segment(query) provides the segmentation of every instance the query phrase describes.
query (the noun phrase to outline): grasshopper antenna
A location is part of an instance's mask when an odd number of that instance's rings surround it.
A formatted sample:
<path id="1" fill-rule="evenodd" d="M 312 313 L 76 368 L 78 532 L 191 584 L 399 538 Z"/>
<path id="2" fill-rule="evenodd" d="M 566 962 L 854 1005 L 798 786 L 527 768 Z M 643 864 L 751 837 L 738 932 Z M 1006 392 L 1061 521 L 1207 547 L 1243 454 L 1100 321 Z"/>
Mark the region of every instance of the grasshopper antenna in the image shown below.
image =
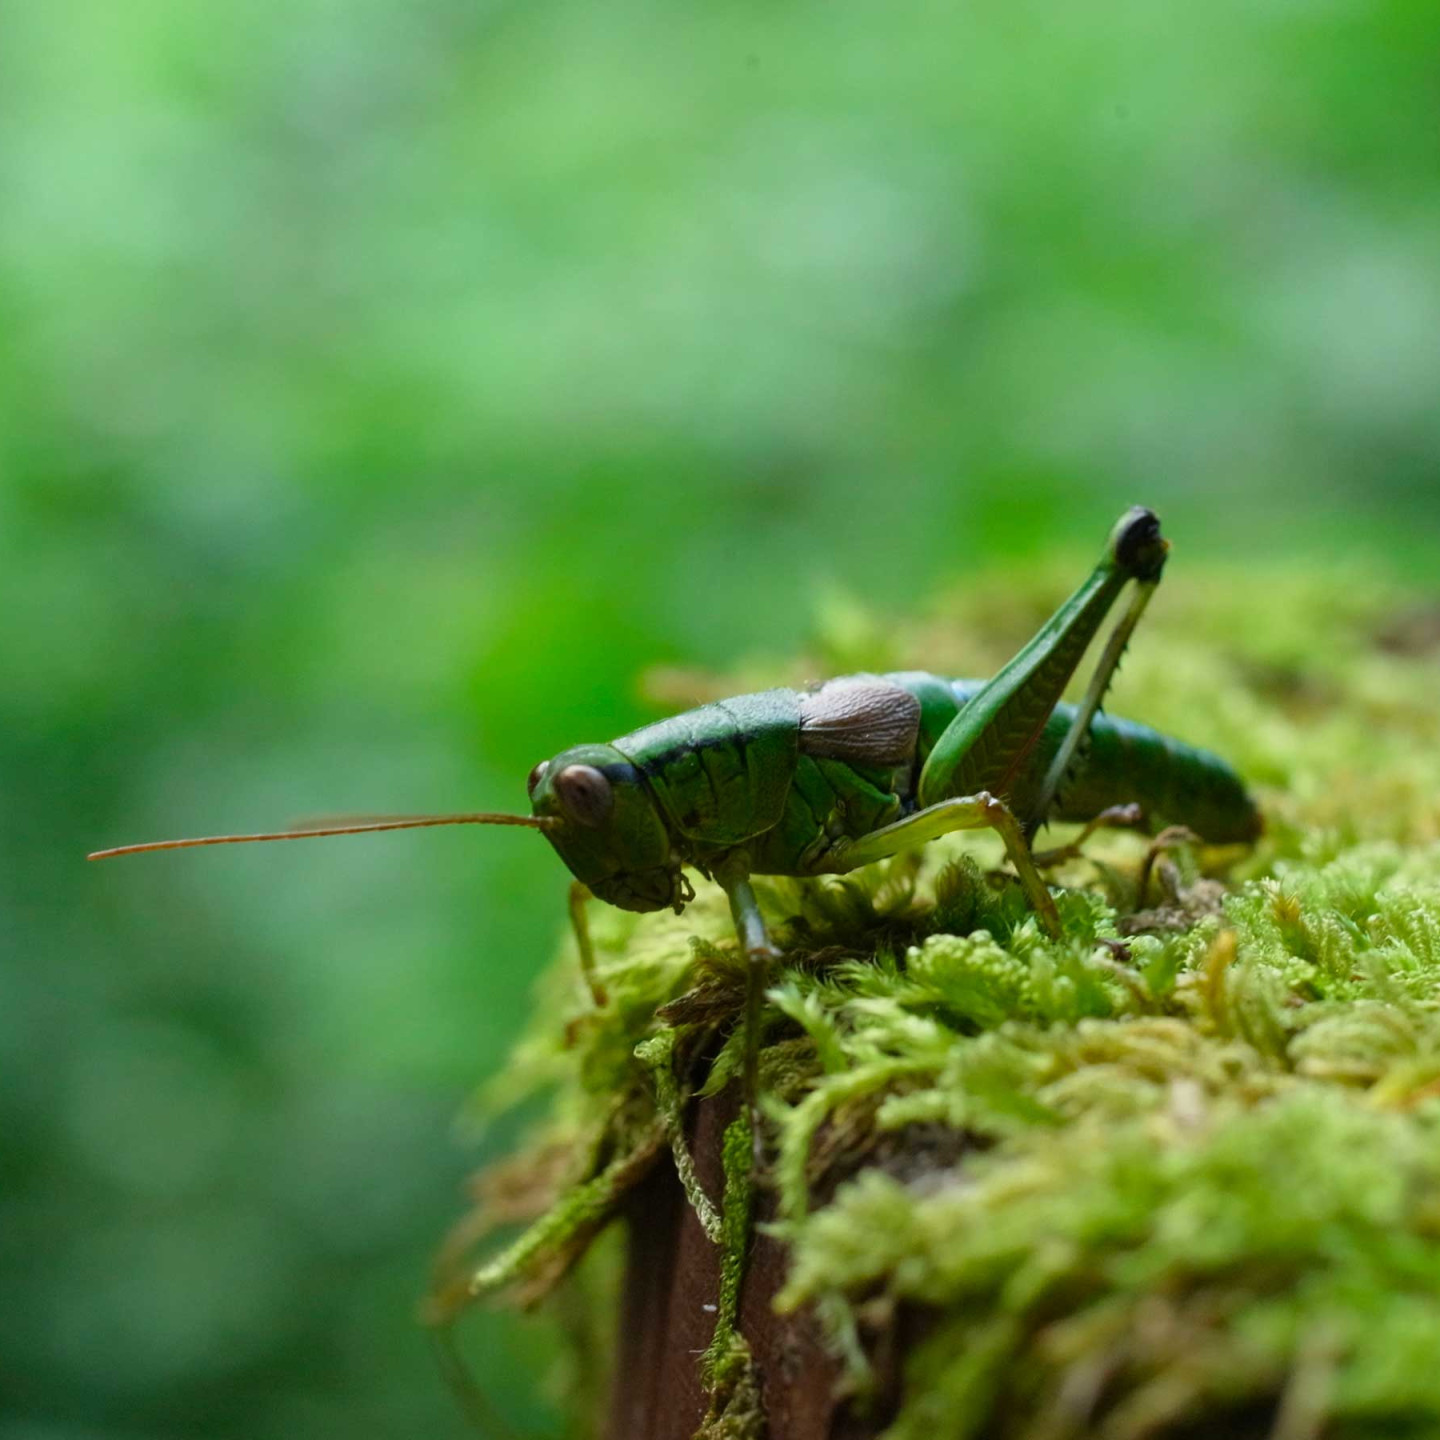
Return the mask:
<path id="1" fill-rule="evenodd" d="M 278 832 L 208 836 L 140 843 L 96 851 L 87 856 L 88 860 L 103 860 L 125 855 L 227 844 L 254 843 L 456 825 L 481 824 L 516 826 L 544 830 L 548 821 L 538 817 L 482 812 L 444 815 L 430 815 L 372 819 L 359 823 L 318 826 L 300 826 Z"/>

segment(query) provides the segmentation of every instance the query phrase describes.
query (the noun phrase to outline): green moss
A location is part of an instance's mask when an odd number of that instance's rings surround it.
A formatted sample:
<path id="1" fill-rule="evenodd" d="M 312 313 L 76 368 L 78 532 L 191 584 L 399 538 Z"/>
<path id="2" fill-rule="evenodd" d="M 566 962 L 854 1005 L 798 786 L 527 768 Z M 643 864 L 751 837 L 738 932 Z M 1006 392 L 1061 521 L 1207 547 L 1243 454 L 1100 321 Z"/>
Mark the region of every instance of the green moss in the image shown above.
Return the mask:
<path id="1" fill-rule="evenodd" d="M 946 842 L 846 881 L 766 883 L 761 896 L 787 952 L 770 988 L 765 1055 L 766 1172 L 792 1262 L 781 1307 L 813 1306 L 862 1390 L 870 1329 L 906 1306 L 927 1313 L 926 1337 L 910 1356 L 892 1440 L 986 1435 L 1041 1440 L 1169 1435 L 1432 1436 L 1440 1426 L 1440 990 L 1440 695 L 1434 654 L 1394 654 L 1375 639 L 1397 599 L 1362 577 L 1257 579 L 1248 573 L 1167 586 L 1113 696 L 1116 709 L 1223 752 L 1258 784 L 1270 829 L 1253 854 L 1183 850 L 1157 862 L 1154 894 L 1137 894 L 1144 837 L 1102 833 L 1059 872 L 1064 939 L 1045 939 L 987 841 Z M 531 1204 L 542 1215 L 497 1261 L 451 1267 L 451 1296 L 511 1287 L 530 1297 L 548 1287 L 580 1253 L 667 1137 L 682 1158 L 684 1109 L 735 1075 L 743 978 L 720 895 L 704 887 L 685 917 L 633 917 L 596 907 L 593 918 L 608 1006 L 591 1010 L 567 948 L 497 1101 L 546 1088 L 552 1112 L 534 1153 L 563 1157 Z M 849 663 L 985 673 L 1022 639 L 1056 594 L 1042 580 L 1000 610 L 978 590 L 909 629 L 877 630 Z M 748 1225 L 748 1133 L 727 1138 L 727 1187 L 720 1207 L 688 1176 L 687 1192 L 726 1256 L 717 1335 L 706 1365 L 715 1402 L 705 1435 L 758 1435 L 757 1393 L 734 1308 Z M 734 688 L 790 677 L 779 667 L 737 679 Z M 830 669 L 823 645 L 804 669 Z"/>
<path id="2" fill-rule="evenodd" d="M 725 1180 L 724 1209 L 721 1231 L 716 1240 L 723 1252 L 716 1322 L 712 1343 L 702 1359 L 702 1373 L 712 1392 L 734 1389 L 736 1373 L 749 1367 L 748 1349 L 737 1331 L 745 1255 L 750 1237 L 755 1174 L 752 1127 L 748 1111 L 734 1119 L 723 1134 L 722 1161 Z"/>

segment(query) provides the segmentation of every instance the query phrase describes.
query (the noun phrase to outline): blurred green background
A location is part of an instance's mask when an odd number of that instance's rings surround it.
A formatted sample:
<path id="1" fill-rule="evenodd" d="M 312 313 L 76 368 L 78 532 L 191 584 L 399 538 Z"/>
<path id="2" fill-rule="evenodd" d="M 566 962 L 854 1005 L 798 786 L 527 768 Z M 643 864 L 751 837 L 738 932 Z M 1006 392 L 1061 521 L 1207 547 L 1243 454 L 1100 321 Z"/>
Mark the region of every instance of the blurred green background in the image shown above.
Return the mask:
<path id="1" fill-rule="evenodd" d="M 459 1205 L 461 1177 L 509 1135 L 466 1149 L 452 1130 L 468 1090 L 498 1069 L 559 926 L 565 877 L 541 842 L 516 832 L 453 831 L 82 864 L 95 845 L 360 810 L 521 806 L 529 766 L 568 742 L 607 737 L 644 718 L 634 678 L 652 662 L 718 667 L 800 645 L 826 592 L 894 614 L 982 566 L 1017 565 L 1060 543 L 1090 554 L 1124 503 L 1160 508 L 1182 566 L 1239 556 L 1260 587 L 1274 557 L 1365 552 L 1403 578 L 1430 576 L 1440 553 L 1440 61 L 1432 5 L 1357 1 L 1158 4 L 530 3 L 490 0 L 0 1 L 0 1234 L 2 1440 L 462 1436 L 412 1314 L 429 1252 Z M 486 1386 L 523 1426 L 562 1433 L 542 1393 L 548 1332 L 487 1316 L 468 1331 Z"/>

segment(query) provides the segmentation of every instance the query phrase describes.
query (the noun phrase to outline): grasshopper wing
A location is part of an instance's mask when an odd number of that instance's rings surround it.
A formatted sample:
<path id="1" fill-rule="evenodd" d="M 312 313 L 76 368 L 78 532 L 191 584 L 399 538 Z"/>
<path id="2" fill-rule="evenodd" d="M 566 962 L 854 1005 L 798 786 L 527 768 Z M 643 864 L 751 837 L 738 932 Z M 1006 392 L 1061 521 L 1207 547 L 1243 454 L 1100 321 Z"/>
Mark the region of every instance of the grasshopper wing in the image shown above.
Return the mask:
<path id="1" fill-rule="evenodd" d="M 879 677 L 862 675 L 830 681 L 801 699 L 800 749 L 803 754 L 855 763 L 878 765 L 904 764 L 914 758 L 921 716 L 920 701 L 909 692 Z"/>

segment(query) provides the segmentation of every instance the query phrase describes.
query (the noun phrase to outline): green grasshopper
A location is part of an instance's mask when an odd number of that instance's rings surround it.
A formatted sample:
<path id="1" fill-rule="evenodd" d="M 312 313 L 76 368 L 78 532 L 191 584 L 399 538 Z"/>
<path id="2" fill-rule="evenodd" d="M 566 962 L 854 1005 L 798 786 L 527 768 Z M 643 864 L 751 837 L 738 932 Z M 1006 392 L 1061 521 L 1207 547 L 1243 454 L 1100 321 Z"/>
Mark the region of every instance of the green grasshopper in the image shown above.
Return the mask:
<path id="1" fill-rule="evenodd" d="M 455 824 L 516 824 L 541 830 L 575 877 L 571 907 L 586 976 L 598 1002 L 603 1000 L 584 923 L 585 893 L 631 911 L 681 910 L 695 896 L 684 870 L 693 869 L 725 889 L 742 952 L 748 957 L 746 1086 L 752 1101 L 762 979 L 779 952 L 770 939 L 750 881 L 753 875 L 814 876 L 849 872 L 959 830 L 990 829 L 998 832 L 1041 926 L 1054 938 L 1062 933 L 1057 908 L 1030 848 L 1035 832 L 1051 818 L 1094 824 L 1144 815 L 1178 823 L 1213 843 L 1250 842 L 1260 834 L 1261 816 L 1239 777 L 1222 759 L 1144 727 L 1101 715 L 1098 708 L 1135 627 L 1159 583 L 1169 548 L 1153 512 L 1136 506 L 1117 521 L 1097 566 L 1021 651 L 990 681 L 955 681 L 919 672 L 844 677 L 805 691 L 777 689 L 721 701 L 649 725 L 610 743 L 575 746 L 534 767 L 527 782 L 532 815 L 471 814 L 403 817 L 263 834 L 159 842 L 99 852 L 93 858 L 160 849 Z M 1133 580 L 1134 594 L 1105 645 L 1080 704 L 1062 704 L 1061 695 L 1115 602 Z"/>

